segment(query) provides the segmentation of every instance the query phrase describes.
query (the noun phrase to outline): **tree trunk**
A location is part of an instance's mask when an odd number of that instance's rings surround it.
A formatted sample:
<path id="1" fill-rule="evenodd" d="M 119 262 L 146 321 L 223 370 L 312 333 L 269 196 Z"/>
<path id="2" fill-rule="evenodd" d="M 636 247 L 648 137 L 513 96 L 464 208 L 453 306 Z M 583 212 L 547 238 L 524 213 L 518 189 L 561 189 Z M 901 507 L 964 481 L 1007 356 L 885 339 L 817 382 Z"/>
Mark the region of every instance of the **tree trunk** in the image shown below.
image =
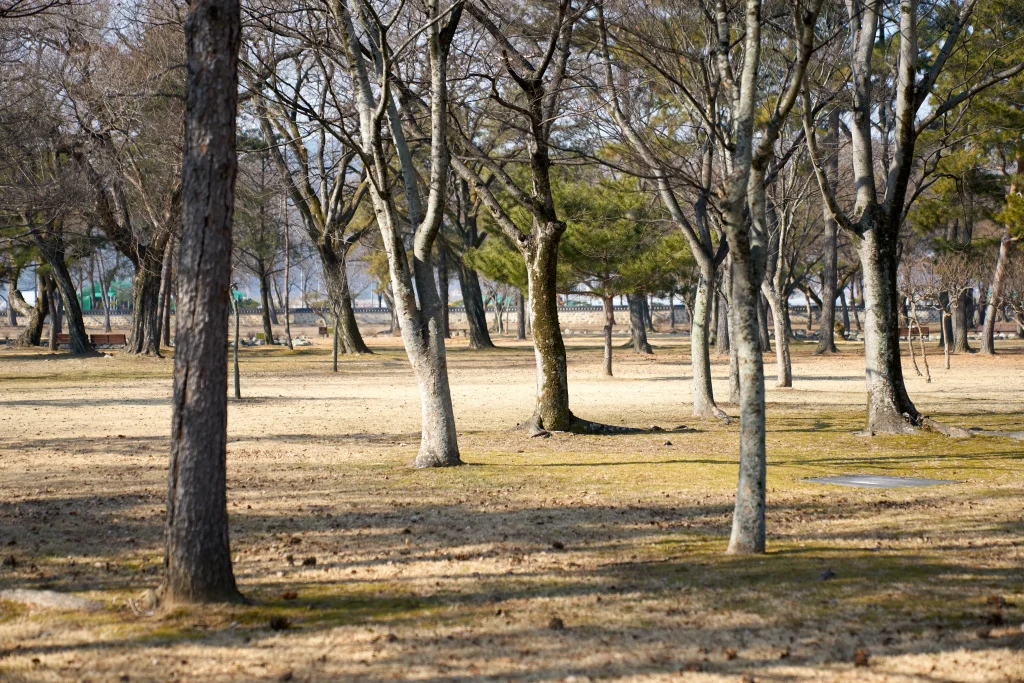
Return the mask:
<path id="1" fill-rule="evenodd" d="M 477 272 L 466 264 L 461 259 L 457 259 L 457 270 L 468 325 L 469 349 L 495 348 L 489 333 L 482 293 Z"/>
<path id="2" fill-rule="evenodd" d="M 646 324 L 644 312 L 644 295 L 641 293 L 631 293 L 627 295 L 627 300 L 630 318 L 630 323 L 631 339 L 634 352 L 648 355 L 653 354 L 653 350 L 648 341 L 646 333 Z"/>
<path id="3" fill-rule="evenodd" d="M 768 323 L 768 318 L 766 301 L 764 296 L 759 294 L 758 299 L 757 314 L 758 320 L 759 342 L 762 353 L 771 351 L 770 337 Z"/>
<path id="4" fill-rule="evenodd" d="M 614 299 L 613 295 L 606 295 L 602 297 L 603 312 L 605 321 L 603 330 L 604 336 L 604 374 L 609 377 L 613 376 L 612 367 L 612 333 L 615 322 L 614 315 Z"/>
<path id="5" fill-rule="evenodd" d="M 850 324 L 850 319 L 849 308 L 844 288 L 839 290 L 838 294 L 842 308 L 843 322 L 843 327 L 844 333 L 849 333 L 851 329 Z"/>
<path id="6" fill-rule="evenodd" d="M 162 321 L 159 317 L 159 305 L 161 294 L 161 280 L 158 268 L 152 268 L 141 262 L 133 279 L 133 289 L 134 305 L 126 351 L 132 354 L 160 356 L 159 346 Z"/>
<path id="7" fill-rule="evenodd" d="M 294 350 L 290 322 L 290 232 L 288 223 L 287 202 L 286 196 L 282 201 L 283 206 L 284 224 L 284 250 L 283 295 L 283 306 L 285 322 L 285 333 L 287 346 L 290 350 Z"/>
<path id="8" fill-rule="evenodd" d="M 762 291 L 772 311 L 775 333 L 775 345 L 777 365 L 777 387 L 792 387 L 792 370 L 789 341 L 791 334 L 789 326 L 789 317 L 784 309 L 785 303 L 782 298 L 771 287 L 767 281 L 762 284 Z"/>
<path id="9" fill-rule="evenodd" d="M 234 397 L 237 401 L 241 399 L 240 382 L 239 354 L 240 336 L 240 317 L 238 307 L 238 303 L 233 294 L 233 292 L 229 292 L 234 321 L 234 334 L 232 347 L 233 351 L 233 375 Z"/>
<path id="10" fill-rule="evenodd" d="M 257 274 L 259 283 L 259 288 L 261 300 L 261 314 L 264 338 L 267 345 L 273 345 L 274 341 L 271 314 L 271 310 L 272 304 L 270 299 L 268 275 L 262 262 L 260 262 Z"/>
<path id="11" fill-rule="evenodd" d="M 940 347 L 945 347 L 947 340 L 951 340 L 954 338 L 952 317 L 948 315 L 941 318 L 939 344 Z M 940 292 L 938 298 L 940 306 L 945 310 L 950 310 L 951 306 L 949 292 Z"/>
<path id="12" fill-rule="evenodd" d="M 163 309 L 163 318 L 161 322 L 162 334 L 162 342 L 164 346 L 171 346 L 171 312 L 173 301 L 173 293 L 176 288 L 173 268 L 173 264 L 170 276 L 170 281 L 165 294 L 165 299 Z"/>
<path id="13" fill-rule="evenodd" d="M 85 353 L 93 349 L 85 330 L 83 315 L 71 276 L 64 260 L 64 250 L 61 246 L 57 251 L 51 254 L 51 258 L 47 259 L 51 267 L 52 277 L 60 295 L 60 299 L 58 303 L 63 305 L 63 312 L 66 312 L 71 353 L 76 355 Z M 62 313 L 58 305 L 57 323 L 56 329 L 60 330 Z"/>
<path id="14" fill-rule="evenodd" d="M 758 308 L 764 265 L 757 263 L 758 254 L 752 253 L 751 232 L 745 225 L 743 206 L 749 202 L 753 214 L 759 211 L 762 230 L 767 231 L 764 216 L 764 185 L 758 174 L 747 183 L 745 178 L 741 188 L 735 185 L 729 189 L 729 200 L 724 210 L 727 235 L 730 245 L 731 277 L 730 301 L 731 347 L 736 360 L 739 389 L 740 432 L 739 473 L 731 534 L 727 552 L 734 554 L 764 553 L 766 534 L 765 512 L 766 504 L 766 462 L 764 374 L 759 335 Z M 759 247 L 758 252 L 763 259 L 766 251 Z"/>
<path id="15" fill-rule="evenodd" d="M 332 309 L 339 312 L 339 340 L 342 352 L 349 354 L 367 354 L 372 353 L 363 340 L 355 317 L 347 274 L 347 262 L 345 254 L 337 254 L 329 244 L 318 244 L 317 247 L 323 268 L 324 279 Z"/>
<path id="16" fill-rule="evenodd" d="M 645 324 L 647 331 L 652 333 L 656 332 L 653 322 L 653 294 L 649 294 L 642 299 Z"/>
<path id="17" fill-rule="evenodd" d="M 952 302 L 953 340 L 953 347 L 952 351 L 955 353 L 968 353 L 973 352 L 969 344 L 968 337 L 970 318 L 969 314 L 970 302 L 969 303 L 970 292 L 966 291 L 960 293 Z"/>
<path id="18" fill-rule="evenodd" d="M 160 276 L 160 285 L 157 308 L 157 323 L 156 344 L 158 351 L 160 345 L 165 317 L 169 315 L 169 309 L 170 291 L 172 283 L 171 275 L 172 261 L 172 250 L 169 241 L 164 251 Z"/>
<path id="19" fill-rule="evenodd" d="M 725 298 L 720 294 L 716 295 L 717 328 L 715 340 L 715 353 L 721 355 L 728 354 L 730 349 L 729 326 L 729 305 Z M 725 276 L 726 282 L 726 286 L 728 286 L 728 276 Z"/>
<path id="20" fill-rule="evenodd" d="M 340 341 L 340 317 L 339 312 L 335 309 L 334 316 L 334 320 L 332 340 L 332 372 L 337 373 L 338 371 L 338 361 Z"/>
<path id="21" fill-rule="evenodd" d="M 573 416 L 569 406 L 566 353 L 558 318 L 558 301 L 556 291 L 558 240 L 560 233 L 556 226 L 544 226 L 544 234 L 537 234 L 526 255 L 530 305 L 537 374 L 537 403 L 530 429 L 539 430 L 567 431 L 572 427 Z"/>
<path id="22" fill-rule="evenodd" d="M 526 318 L 527 320 L 526 309 L 525 296 L 520 289 L 517 293 L 517 340 L 526 340 Z"/>
<path id="23" fill-rule="evenodd" d="M 906 433 L 912 431 L 911 425 L 918 422 L 920 415 L 909 398 L 905 386 L 900 357 L 898 311 L 899 298 L 897 284 L 897 248 L 895 240 L 881 235 L 881 227 L 874 227 L 865 231 L 858 248 L 863 274 L 863 295 L 865 312 L 864 337 L 868 410 L 866 431 L 870 434 L 883 433 Z"/>
<path id="24" fill-rule="evenodd" d="M 713 394 L 711 375 L 709 330 L 711 315 L 711 298 L 714 294 L 714 274 L 712 270 L 701 274 L 694 297 L 690 344 L 692 376 L 693 412 L 694 417 L 705 417 L 726 418 L 725 413 L 716 405 Z"/>
<path id="25" fill-rule="evenodd" d="M 36 272 L 36 300 L 34 306 L 29 307 L 20 290 L 15 289 L 11 300 L 12 304 L 18 307 L 23 316 L 28 318 L 25 329 L 14 342 L 16 346 L 40 346 L 45 320 L 49 312 L 49 305 L 50 301 L 45 283 L 45 277 L 40 274 L 37 265 Z"/>
<path id="26" fill-rule="evenodd" d="M 987 355 L 995 355 L 994 342 L 994 329 L 997 318 L 997 311 L 1001 301 L 1007 261 L 1010 253 L 1011 239 L 1009 228 L 1004 228 L 1000 243 L 996 266 L 989 296 L 982 335 L 981 348 L 981 353 Z"/>
<path id="27" fill-rule="evenodd" d="M 442 246 L 438 250 L 438 263 L 437 267 L 439 294 L 441 302 L 442 330 L 445 339 L 451 338 L 449 315 L 449 293 L 450 289 L 449 280 L 449 274 L 447 254 L 447 250 Z"/>
<path id="28" fill-rule="evenodd" d="M 175 359 L 170 468 L 167 506 L 165 599 L 169 604 L 241 600 L 231 567 L 226 494 L 227 371 L 224 355 L 228 326 L 234 192 L 237 163 L 235 137 L 237 102 L 237 57 L 240 40 L 240 10 L 237 0 L 193 0 L 185 26 L 187 51 L 186 108 L 182 175 L 183 195 L 183 226 L 179 254 L 179 319 Z"/>
<path id="29" fill-rule="evenodd" d="M 18 291 L 18 281 L 20 274 L 20 269 L 16 269 L 12 274 L 8 286 L 8 322 L 11 327 L 18 327 L 17 312 L 14 302 L 15 292 Z"/>

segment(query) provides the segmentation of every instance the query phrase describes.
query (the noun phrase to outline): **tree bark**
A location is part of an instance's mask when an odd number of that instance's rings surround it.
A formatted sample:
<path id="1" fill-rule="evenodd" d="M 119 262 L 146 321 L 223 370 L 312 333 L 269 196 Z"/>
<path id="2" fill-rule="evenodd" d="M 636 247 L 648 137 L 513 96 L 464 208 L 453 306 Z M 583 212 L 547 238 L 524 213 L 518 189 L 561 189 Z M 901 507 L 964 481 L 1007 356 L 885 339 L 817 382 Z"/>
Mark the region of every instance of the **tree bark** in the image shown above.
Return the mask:
<path id="1" fill-rule="evenodd" d="M 953 353 L 970 353 L 974 350 L 969 346 L 968 335 L 970 324 L 970 318 L 969 314 L 971 293 L 967 290 L 959 293 L 955 300 L 952 301 Z"/>
<path id="2" fill-rule="evenodd" d="M 20 276 L 20 269 L 15 269 L 8 284 L 8 322 L 11 327 L 18 327 L 17 310 L 14 303 L 15 292 L 18 291 L 18 280 Z"/>
<path id="3" fill-rule="evenodd" d="M 224 356 L 228 326 L 234 193 L 237 164 L 235 137 L 237 102 L 237 58 L 240 39 L 240 9 L 237 0 L 193 0 L 186 23 L 186 111 L 182 175 L 183 193 L 183 226 L 179 256 L 180 290 L 167 509 L 165 599 L 169 604 L 242 600 L 233 576 L 229 543 L 226 483 L 227 374 Z"/>
<path id="4" fill-rule="evenodd" d="M 527 316 L 526 309 L 525 296 L 520 289 L 517 293 L 517 329 L 516 336 L 517 340 L 526 340 L 526 322 Z"/>
<path id="5" fill-rule="evenodd" d="M 489 333 L 482 293 L 477 272 L 472 268 L 464 263 L 462 259 L 457 259 L 457 272 L 463 297 L 463 303 L 467 317 L 469 341 L 469 348 L 475 350 L 495 347 Z"/>
<path id="6" fill-rule="evenodd" d="M 535 226 L 535 237 L 526 253 L 529 295 L 537 375 L 537 404 L 530 428 L 537 430 L 569 431 L 573 422 L 573 415 L 569 406 L 566 353 L 558 319 L 556 286 L 558 242 L 565 226 L 553 225 Z"/>
<path id="7" fill-rule="evenodd" d="M 701 274 L 694 298 L 690 344 L 692 377 L 693 413 L 694 417 L 704 417 L 725 418 L 726 414 L 715 403 L 712 386 L 711 374 L 709 332 L 711 313 L 710 299 L 714 294 L 714 272 L 709 270 Z"/>
<path id="8" fill-rule="evenodd" d="M 770 337 L 768 323 L 768 318 L 766 300 L 763 295 L 758 295 L 758 302 L 757 310 L 759 341 L 762 353 L 771 351 Z"/>
<path id="9" fill-rule="evenodd" d="M 838 244 L 838 223 L 825 205 L 824 210 L 824 231 L 821 303 L 818 343 L 813 355 L 837 353 L 834 334 L 836 289 L 837 284 Z M 834 184 L 838 182 L 838 151 L 840 112 L 839 107 L 835 107 L 829 112 L 828 133 L 825 143 L 831 151 L 828 167 L 830 181 Z M 810 317 L 810 300 L 808 300 L 808 314 Z"/>
<path id="10" fill-rule="evenodd" d="M 14 342 L 16 346 L 40 346 L 45 320 L 49 312 L 49 298 L 45 281 L 45 277 L 41 275 L 37 265 L 36 272 L 36 300 L 33 306 L 28 305 L 19 289 L 15 289 L 12 295 L 11 303 L 19 309 L 22 315 L 26 317 L 27 321 L 25 329 Z"/>
<path id="11" fill-rule="evenodd" d="M 273 346 L 274 340 L 271 316 L 272 304 L 270 297 L 268 276 L 264 264 L 260 262 L 257 271 L 261 301 L 261 315 L 265 344 Z"/>
<path id="12" fill-rule="evenodd" d="M 290 230 L 288 220 L 288 210 L 287 197 L 282 198 L 282 211 L 284 218 L 284 250 L 283 295 L 283 306 L 285 322 L 285 328 L 286 344 L 290 350 L 294 350 L 290 321 Z"/>
<path id="13" fill-rule="evenodd" d="M 338 311 L 339 319 L 339 340 L 341 351 L 347 354 L 367 354 L 372 353 L 362 337 L 355 317 L 347 274 L 347 253 L 337 253 L 330 244 L 323 243 L 316 245 L 323 268 L 324 279 L 332 309 Z"/>
<path id="14" fill-rule="evenodd" d="M 997 318 L 997 311 L 1001 301 L 1007 261 L 1009 256 L 1012 239 L 1008 228 L 1004 228 L 1000 243 L 997 261 L 990 291 L 982 334 L 981 353 L 985 355 L 995 355 L 994 342 L 994 329 Z"/>
<path id="15" fill-rule="evenodd" d="M 613 376 L 612 365 L 612 333 L 615 322 L 614 315 L 614 295 L 606 295 L 602 297 L 603 312 L 605 321 L 603 329 L 604 339 L 604 374 L 609 377 Z"/>
<path id="16" fill-rule="evenodd" d="M 450 325 L 449 296 L 450 289 L 447 250 L 441 245 L 438 250 L 438 263 L 437 268 L 439 292 L 441 303 L 442 327 L 442 332 L 445 339 L 451 338 Z"/>
<path id="17" fill-rule="evenodd" d="M 771 307 L 775 333 L 775 344 L 777 367 L 776 387 L 792 387 L 792 369 L 789 340 L 792 332 L 789 327 L 789 317 L 785 310 L 786 304 L 766 280 L 762 285 L 762 292 Z"/>
<path id="18" fill-rule="evenodd" d="M 644 295 L 641 293 L 628 293 L 627 300 L 630 318 L 630 324 L 631 340 L 634 352 L 649 355 L 653 354 L 653 350 L 647 339 L 646 330 L 646 322 L 644 312 Z"/>
<path id="19" fill-rule="evenodd" d="M 867 397 L 868 406 L 866 431 L 870 434 L 881 433 L 909 433 L 920 417 L 906 391 L 902 370 L 899 341 L 897 270 L 897 247 L 890 231 L 883 232 L 878 226 L 864 231 L 858 247 L 863 273 L 864 325 Z"/>
<path id="20" fill-rule="evenodd" d="M 716 294 L 716 310 L 717 328 L 715 342 L 715 350 L 717 354 L 723 355 L 730 353 L 729 322 L 729 305 L 724 296 Z M 728 288 L 728 278 L 726 275 L 724 285 Z"/>
<path id="21" fill-rule="evenodd" d="M 231 299 L 231 306 L 233 314 L 234 324 L 234 331 L 232 347 L 233 353 L 233 377 L 234 397 L 237 401 L 241 399 L 240 382 L 239 354 L 240 338 L 240 317 L 238 307 L 238 303 L 234 296 L 233 292 L 228 292 Z"/>

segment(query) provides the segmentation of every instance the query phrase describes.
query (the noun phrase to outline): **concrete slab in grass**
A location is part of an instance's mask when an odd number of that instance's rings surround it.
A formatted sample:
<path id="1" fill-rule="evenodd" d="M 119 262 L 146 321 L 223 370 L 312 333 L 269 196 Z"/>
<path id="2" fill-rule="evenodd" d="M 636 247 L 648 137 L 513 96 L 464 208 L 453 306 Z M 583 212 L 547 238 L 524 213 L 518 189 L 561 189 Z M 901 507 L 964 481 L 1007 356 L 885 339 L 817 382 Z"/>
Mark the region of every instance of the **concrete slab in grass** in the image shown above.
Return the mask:
<path id="1" fill-rule="evenodd" d="M 952 480 L 888 476 L 868 474 L 850 474 L 807 479 L 804 481 L 853 487 L 886 489 L 892 488 L 932 486 L 956 483 Z"/>

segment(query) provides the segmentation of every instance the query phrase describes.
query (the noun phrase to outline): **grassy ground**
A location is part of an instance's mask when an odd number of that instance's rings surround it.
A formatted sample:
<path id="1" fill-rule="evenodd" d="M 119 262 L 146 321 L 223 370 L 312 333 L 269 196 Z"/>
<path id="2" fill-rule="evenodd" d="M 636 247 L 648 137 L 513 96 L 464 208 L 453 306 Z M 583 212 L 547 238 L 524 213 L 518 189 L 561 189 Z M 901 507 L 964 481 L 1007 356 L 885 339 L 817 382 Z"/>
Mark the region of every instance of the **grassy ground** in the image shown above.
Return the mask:
<path id="1" fill-rule="evenodd" d="M 533 352 L 506 339 L 499 351 L 469 352 L 456 340 L 449 356 L 464 468 L 419 472 L 408 468 L 418 445 L 418 391 L 396 339 L 374 339 L 375 355 L 342 359 L 340 373 L 331 374 L 328 348 L 243 350 L 243 400 L 230 406 L 229 493 L 236 575 L 251 605 L 151 611 L 139 596 L 160 582 L 171 360 L 116 357 L 75 360 L 64 355 L 0 350 L 0 557 L 0 588 L 51 588 L 103 601 L 99 612 L 40 610 L 0 601 L 0 681 L 124 680 L 713 681 L 1024 681 L 1024 524 L 1021 520 L 1024 442 L 997 435 L 955 440 L 930 433 L 870 439 L 855 435 L 863 423 L 863 362 L 854 344 L 835 357 L 812 357 L 810 345 L 794 348 L 795 389 L 769 389 L 769 554 L 744 558 L 725 556 L 736 476 L 737 426 L 690 419 L 689 358 L 684 340 L 659 335 L 653 360 L 617 351 L 615 379 L 599 378 L 600 351 L 591 337 L 570 340 L 570 380 L 574 410 L 583 417 L 617 424 L 696 429 L 624 436 L 531 438 L 510 428 L 529 415 L 533 391 Z M 955 356 L 952 371 L 941 370 L 936 349 L 930 385 L 907 369 L 910 392 L 924 411 L 951 424 L 1003 431 L 1022 430 L 1024 349 L 1007 342 L 999 357 Z M 805 478 L 840 473 L 907 475 L 955 480 L 945 487 L 887 490 L 852 489 L 808 483 Z M 715 359 L 716 394 L 726 396 L 725 359 Z M 854 666 L 858 647 L 869 655 L 868 667 Z"/>

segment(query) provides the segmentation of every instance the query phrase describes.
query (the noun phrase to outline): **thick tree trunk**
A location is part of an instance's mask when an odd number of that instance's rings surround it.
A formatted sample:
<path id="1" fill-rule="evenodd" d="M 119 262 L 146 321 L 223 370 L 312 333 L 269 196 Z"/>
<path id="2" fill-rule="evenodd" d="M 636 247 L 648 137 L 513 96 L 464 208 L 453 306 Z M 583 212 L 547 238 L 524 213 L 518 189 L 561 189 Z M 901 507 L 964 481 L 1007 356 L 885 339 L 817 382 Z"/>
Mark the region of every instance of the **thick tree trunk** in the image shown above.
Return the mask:
<path id="1" fill-rule="evenodd" d="M 83 354 L 93 349 L 85 330 L 83 315 L 71 276 L 64 260 L 63 247 L 57 252 L 52 254 L 53 258 L 48 260 L 50 265 L 53 279 L 60 295 L 60 300 L 67 317 L 68 332 L 70 341 L 70 349 L 72 354 Z M 60 312 L 57 318 L 61 318 Z"/>
<path id="2" fill-rule="evenodd" d="M 573 417 L 569 404 L 566 352 L 558 320 L 556 285 L 557 272 L 558 228 L 553 226 L 545 226 L 550 235 L 537 235 L 526 256 L 531 316 L 537 375 L 537 403 L 530 429 L 541 430 L 567 431 L 572 427 Z"/>
<path id="3" fill-rule="evenodd" d="M 469 349 L 495 348 L 489 333 L 484 302 L 477 272 L 462 261 L 462 259 L 457 259 L 457 270 L 468 325 Z"/>
<path id="4" fill-rule="evenodd" d="M 969 353 L 974 351 L 969 345 L 968 336 L 970 324 L 970 304 L 969 299 L 972 293 L 965 291 L 960 293 L 952 303 L 953 353 Z"/>
<path id="5" fill-rule="evenodd" d="M 994 343 L 994 329 L 997 318 L 997 311 L 1001 301 L 1007 261 L 1010 253 L 1011 239 L 1009 229 L 1005 228 L 1002 235 L 994 274 L 990 291 L 982 334 L 981 353 L 987 355 L 995 354 Z"/>
<path id="6" fill-rule="evenodd" d="M 757 312 L 764 267 L 755 260 L 764 257 L 763 247 L 753 254 L 750 233 L 743 218 L 743 208 L 747 193 L 731 187 L 729 202 L 724 213 L 730 247 L 731 273 L 730 306 L 731 344 L 736 360 L 739 384 L 740 437 L 738 485 L 728 552 L 732 554 L 764 553 L 766 536 L 765 514 L 766 495 L 765 389 Z M 749 204 L 764 214 L 764 186 L 756 177 L 750 181 Z"/>
<path id="7" fill-rule="evenodd" d="M 612 333 L 615 322 L 614 315 L 614 297 L 611 295 L 605 295 L 602 299 L 604 318 L 604 326 L 603 331 L 604 335 L 604 374 L 607 376 L 613 376 L 612 365 Z"/>
<path id="8" fill-rule="evenodd" d="M 726 418 L 725 413 L 716 405 L 713 394 L 711 375 L 709 327 L 710 327 L 711 299 L 714 294 L 714 273 L 709 271 L 701 274 L 694 297 L 693 312 L 691 323 L 691 361 L 692 375 L 693 413 L 694 417 L 705 417 Z"/>
<path id="9" fill-rule="evenodd" d="M 941 318 L 939 340 L 938 345 L 944 348 L 948 340 L 951 344 L 954 337 L 953 328 L 952 317 L 948 315 Z M 941 308 L 948 311 L 951 307 L 949 293 L 944 291 L 939 293 L 938 299 Z"/>
<path id="10" fill-rule="evenodd" d="M 158 270 L 149 268 L 146 264 L 140 264 L 133 279 L 133 289 L 134 306 L 126 351 L 133 354 L 160 355 L 159 347 L 162 324 L 160 317 L 159 305 L 161 294 L 161 279 Z"/>
<path id="11" fill-rule="evenodd" d="M 240 10 L 237 0 L 193 0 L 185 26 L 187 50 L 186 109 L 182 175 L 183 191 L 183 226 L 179 255 L 180 292 L 171 437 L 171 452 L 167 507 L 165 600 L 170 604 L 240 600 L 231 565 L 226 490 L 227 370 L 224 355 L 228 326 L 234 193 L 237 164 L 235 137 L 237 98 L 237 57 L 240 40 Z"/>
<path id="12" fill-rule="evenodd" d="M 630 326 L 631 340 L 634 352 L 648 355 L 653 354 L 653 350 L 647 339 L 646 328 L 646 324 L 644 312 L 644 295 L 641 293 L 629 293 L 627 297 L 628 306 L 630 318 Z"/>
<path id="13" fill-rule="evenodd" d="M 51 303 L 50 310 L 50 323 L 48 333 L 48 348 L 53 351 L 58 350 L 58 345 L 57 341 L 58 335 L 62 334 L 63 306 L 56 289 L 54 281 L 52 277 L 47 277 L 47 295 Z"/>
<path id="14" fill-rule="evenodd" d="M 16 346 L 39 346 L 46 318 L 49 312 L 49 299 L 44 277 L 40 275 L 37 266 L 36 277 L 36 300 L 34 306 L 29 306 L 18 288 L 14 290 L 11 301 L 27 319 L 25 330 L 19 336 L 15 341 Z"/>
<path id="15" fill-rule="evenodd" d="M 349 354 L 367 354 L 372 353 L 363 340 L 355 317 L 347 274 L 347 265 L 346 254 L 339 255 L 327 244 L 318 244 L 317 247 L 323 268 L 324 279 L 329 299 L 334 310 L 338 311 L 339 319 L 339 342 L 342 352 Z"/>
<path id="16" fill-rule="evenodd" d="M 863 274 L 863 293 L 865 312 L 864 328 L 867 395 L 867 434 L 910 432 L 920 417 L 906 390 L 902 370 L 899 341 L 897 270 L 897 248 L 895 241 L 882 236 L 880 226 L 865 231 L 858 248 Z"/>

